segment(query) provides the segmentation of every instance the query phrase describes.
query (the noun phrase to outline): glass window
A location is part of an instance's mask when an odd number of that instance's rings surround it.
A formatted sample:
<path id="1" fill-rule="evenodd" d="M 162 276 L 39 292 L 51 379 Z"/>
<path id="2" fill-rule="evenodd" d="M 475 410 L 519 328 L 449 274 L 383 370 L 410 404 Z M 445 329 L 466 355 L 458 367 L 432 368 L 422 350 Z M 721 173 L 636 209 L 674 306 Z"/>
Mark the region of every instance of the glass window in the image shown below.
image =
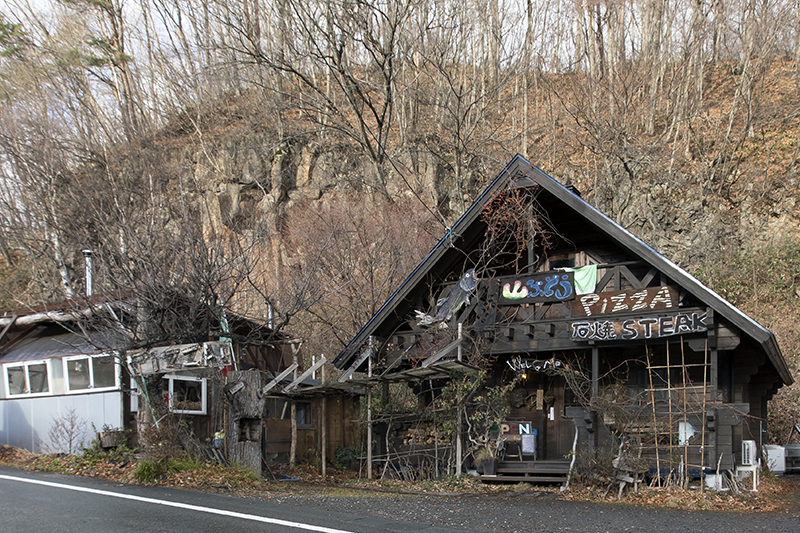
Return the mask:
<path id="1" fill-rule="evenodd" d="M 5 374 L 8 396 L 23 395 L 37 395 L 50 393 L 50 387 L 47 363 L 42 361 L 5 365 Z"/>
<path id="2" fill-rule="evenodd" d="M 70 391 L 90 389 L 91 384 L 90 367 L 88 358 L 83 358 L 79 359 L 75 359 L 66 361 L 67 366 L 68 386 Z"/>
<path id="3" fill-rule="evenodd" d="M 275 397 L 267 397 L 265 406 L 266 419 L 274 419 L 291 420 L 291 401 L 285 398 Z M 296 422 L 298 426 L 309 428 L 313 425 L 312 412 L 312 406 L 310 402 L 302 401 L 296 401 Z"/>
<path id="4" fill-rule="evenodd" d="M 64 362 L 66 370 L 68 392 L 77 392 L 89 390 L 112 389 L 117 387 L 117 369 L 114 355 L 107 354 L 96 356 L 81 356 L 65 358 Z"/>
<path id="5" fill-rule="evenodd" d="M 49 392 L 49 388 L 47 366 L 45 362 L 27 365 L 30 393 L 32 394 L 45 393 Z"/>
<path id="6" fill-rule="evenodd" d="M 267 419 L 290 419 L 290 406 L 288 401 L 283 398 L 267 397 L 265 406 Z"/>
<path id="7" fill-rule="evenodd" d="M 116 370 L 114 358 L 111 354 L 106 356 L 94 357 L 92 359 L 93 375 L 93 384 L 94 388 L 107 388 L 116 386 Z"/>
<path id="8" fill-rule="evenodd" d="M 307 402 L 298 401 L 296 404 L 296 420 L 298 426 L 312 426 L 312 418 L 311 403 Z"/>
<path id="9" fill-rule="evenodd" d="M 168 395 L 167 399 L 170 410 L 174 413 L 186 414 L 203 415 L 207 414 L 207 380 L 204 378 L 198 378 L 182 376 L 165 376 L 164 379 L 167 380 L 168 390 Z"/>
<path id="10" fill-rule="evenodd" d="M 672 397 L 668 376 L 673 378 L 671 383 L 674 388 L 676 382 L 673 375 L 663 368 L 653 368 L 650 373 L 645 369 L 630 369 L 628 377 L 628 387 L 629 403 L 642 405 L 651 403 L 652 400 L 658 403 L 667 403 Z"/>
<path id="11" fill-rule="evenodd" d="M 17 366 L 15 367 L 7 367 L 7 372 L 9 387 L 8 386 L 9 395 L 13 395 L 24 394 L 28 392 L 25 375 L 25 366 Z"/>

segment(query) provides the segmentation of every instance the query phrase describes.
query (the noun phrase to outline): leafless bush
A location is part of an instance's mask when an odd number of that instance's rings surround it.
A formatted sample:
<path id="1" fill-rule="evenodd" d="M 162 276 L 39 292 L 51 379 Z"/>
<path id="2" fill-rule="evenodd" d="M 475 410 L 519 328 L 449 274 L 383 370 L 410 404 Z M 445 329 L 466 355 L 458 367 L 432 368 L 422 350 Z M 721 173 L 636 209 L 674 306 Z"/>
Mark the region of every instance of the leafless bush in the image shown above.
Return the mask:
<path id="1" fill-rule="evenodd" d="M 615 470 L 613 464 L 614 452 L 606 449 L 595 449 L 582 452 L 578 458 L 579 471 L 578 481 L 590 486 L 599 486 L 604 487 L 615 478 Z"/>
<path id="2" fill-rule="evenodd" d="M 83 447 L 87 434 L 87 421 L 78 416 L 74 408 L 70 408 L 64 413 L 58 416 L 54 417 L 48 435 L 49 442 L 43 444 L 43 448 L 49 453 L 67 453 L 75 456 Z"/>

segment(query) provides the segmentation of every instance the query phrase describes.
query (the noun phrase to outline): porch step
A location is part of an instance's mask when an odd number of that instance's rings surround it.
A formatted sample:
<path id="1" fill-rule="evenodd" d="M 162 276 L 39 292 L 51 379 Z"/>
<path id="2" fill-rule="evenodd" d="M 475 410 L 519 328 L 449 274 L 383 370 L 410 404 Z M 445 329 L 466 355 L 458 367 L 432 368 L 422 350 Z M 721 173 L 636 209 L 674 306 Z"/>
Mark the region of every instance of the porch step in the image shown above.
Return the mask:
<path id="1" fill-rule="evenodd" d="M 534 484 L 541 483 L 564 483 L 566 480 L 566 476 L 537 476 L 515 475 L 507 475 L 502 474 L 498 475 L 481 475 L 480 478 L 482 482 L 500 482 L 504 483 L 517 482 L 525 482 Z"/>
<path id="2" fill-rule="evenodd" d="M 552 460 L 550 461 L 502 461 L 497 464 L 496 475 L 482 475 L 481 480 L 485 482 L 503 482 L 560 483 L 566 481 L 569 470 L 570 462 L 562 460 Z"/>

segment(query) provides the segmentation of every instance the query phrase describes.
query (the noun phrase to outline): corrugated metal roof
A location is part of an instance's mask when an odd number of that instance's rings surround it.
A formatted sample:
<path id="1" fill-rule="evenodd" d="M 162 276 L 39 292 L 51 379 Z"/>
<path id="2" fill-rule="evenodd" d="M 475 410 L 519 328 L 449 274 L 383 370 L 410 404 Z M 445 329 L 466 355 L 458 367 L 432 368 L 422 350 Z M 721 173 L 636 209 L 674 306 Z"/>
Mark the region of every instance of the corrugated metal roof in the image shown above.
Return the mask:
<path id="1" fill-rule="evenodd" d="M 57 358 L 74 355 L 99 353 L 105 351 L 93 345 L 80 336 L 70 332 L 65 332 L 63 328 L 49 327 L 42 327 L 33 332 L 25 338 L 20 340 L 3 352 L 0 358 L 0 363 L 4 363 Z"/>

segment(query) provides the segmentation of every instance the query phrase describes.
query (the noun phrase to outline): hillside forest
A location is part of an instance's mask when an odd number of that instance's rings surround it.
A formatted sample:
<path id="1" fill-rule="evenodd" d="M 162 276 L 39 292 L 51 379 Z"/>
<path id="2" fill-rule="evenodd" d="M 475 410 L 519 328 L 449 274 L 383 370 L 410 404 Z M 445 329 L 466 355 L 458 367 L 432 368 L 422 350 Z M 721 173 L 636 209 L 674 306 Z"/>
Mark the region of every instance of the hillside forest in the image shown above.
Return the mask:
<path id="1" fill-rule="evenodd" d="M 11 310 L 84 297 L 84 250 L 92 250 L 94 294 L 135 295 L 147 314 L 136 318 L 161 326 L 131 341 L 131 347 L 213 333 L 229 314 L 243 316 L 304 339 L 302 354 L 335 356 L 510 159 L 518 152 L 563 183 L 577 188 L 585 199 L 775 332 L 797 381 L 800 358 L 800 180 L 800 10 L 789 0 L 611 0 L 591 2 L 564 0 L 301 0 L 61 0 L 50 3 L 3 0 L 0 19 L 0 308 Z M 800 385 L 784 388 L 771 402 L 771 440 L 782 442 L 800 412 Z"/>

